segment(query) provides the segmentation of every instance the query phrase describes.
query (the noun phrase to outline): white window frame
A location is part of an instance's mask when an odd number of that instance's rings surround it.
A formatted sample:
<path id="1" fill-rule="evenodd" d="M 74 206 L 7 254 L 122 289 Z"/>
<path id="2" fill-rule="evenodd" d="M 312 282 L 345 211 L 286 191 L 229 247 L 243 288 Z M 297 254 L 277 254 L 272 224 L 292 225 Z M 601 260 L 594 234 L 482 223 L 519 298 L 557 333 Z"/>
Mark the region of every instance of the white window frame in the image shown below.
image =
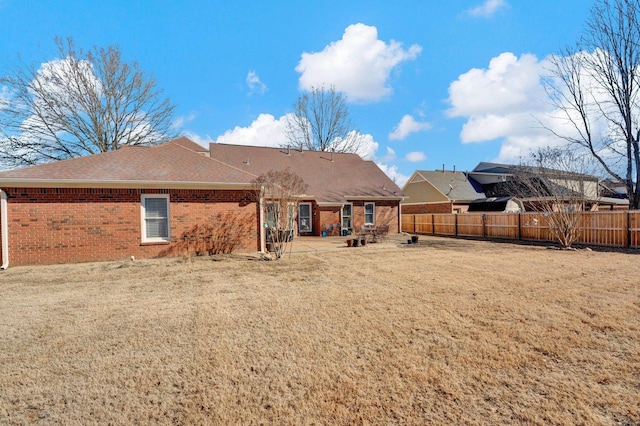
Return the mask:
<path id="1" fill-rule="evenodd" d="M 365 225 L 375 225 L 375 203 L 373 202 L 367 202 L 365 203 L 364 204 L 364 219 Z M 372 210 L 371 214 L 372 216 L 372 220 L 371 222 L 367 222 L 367 208 L 368 204 L 372 206 Z"/>
<path id="2" fill-rule="evenodd" d="M 163 243 L 170 242 L 171 233 L 170 226 L 170 198 L 169 194 L 141 194 L 141 219 L 142 243 Z M 146 200 L 151 198 L 156 199 L 161 198 L 165 199 L 167 204 L 167 215 L 166 219 L 167 223 L 167 237 L 157 237 L 151 238 L 147 237 L 147 229 L 146 222 L 147 224 L 146 211 Z"/>
<path id="3" fill-rule="evenodd" d="M 299 233 L 308 233 L 313 232 L 313 218 L 312 203 L 306 202 L 302 202 L 298 204 L 298 229 Z M 303 229 L 303 222 L 300 207 L 304 205 L 308 206 L 309 211 L 308 222 L 308 229 Z"/>
<path id="4" fill-rule="evenodd" d="M 353 230 L 353 203 L 345 203 L 341 208 L 341 228 L 344 229 L 349 230 L 349 231 Z M 344 208 L 348 206 L 350 209 L 350 214 L 346 217 L 344 213 Z M 350 223 L 348 224 L 345 223 L 345 218 L 348 218 Z"/>

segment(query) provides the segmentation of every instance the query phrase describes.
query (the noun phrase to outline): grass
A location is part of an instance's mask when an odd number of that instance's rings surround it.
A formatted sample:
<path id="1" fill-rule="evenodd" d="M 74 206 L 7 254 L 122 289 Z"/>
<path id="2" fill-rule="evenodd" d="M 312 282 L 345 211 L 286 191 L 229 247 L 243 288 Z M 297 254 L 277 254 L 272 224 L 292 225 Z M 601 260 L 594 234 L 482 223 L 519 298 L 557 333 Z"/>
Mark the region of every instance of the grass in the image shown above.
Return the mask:
<path id="1" fill-rule="evenodd" d="M 241 256 L 160 260 L 10 268 L 0 276 L 0 424 L 270 424 L 291 425 L 416 424 L 640 425 L 640 295 L 638 255 L 610 252 L 558 251 L 537 247 L 422 237 L 420 246 L 346 249 L 296 254 L 271 263 Z"/>

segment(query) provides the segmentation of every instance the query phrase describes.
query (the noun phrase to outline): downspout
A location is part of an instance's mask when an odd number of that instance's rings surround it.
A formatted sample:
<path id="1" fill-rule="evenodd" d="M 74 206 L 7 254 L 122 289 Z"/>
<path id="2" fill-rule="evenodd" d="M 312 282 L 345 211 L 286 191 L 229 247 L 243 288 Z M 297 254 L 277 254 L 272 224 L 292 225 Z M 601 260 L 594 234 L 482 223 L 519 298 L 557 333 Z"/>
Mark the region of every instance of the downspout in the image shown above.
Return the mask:
<path id="1" fill-rule="evenodd" d="M 7 212 L 8 208 L 7 195 L 4 191 L 0 189 L 0 228 L 1 240 L 2 262 L 0 269 L 5 271 L 9 265 L 8 238 L 8 219 Z"/>
<path id="2" fill-rule="evenodd" d="M 264 222 L 264 211 L 263 207 L 264 193 L 264 186 L 260 186 L 259 205 L 259 216 L 260 222 L 259 220 L 260 236 L 260 252 L 264 255 L 266 247 L 266 242 Z"/>
<path id="3" fill-rule="evenodd" d="M 398 234 L 402 234 L 403 230 L 402 221 L 402 206 L 401 202 L 404 200 L 404 196 L 400 202 L 399 200 L 398 207 Z"/>

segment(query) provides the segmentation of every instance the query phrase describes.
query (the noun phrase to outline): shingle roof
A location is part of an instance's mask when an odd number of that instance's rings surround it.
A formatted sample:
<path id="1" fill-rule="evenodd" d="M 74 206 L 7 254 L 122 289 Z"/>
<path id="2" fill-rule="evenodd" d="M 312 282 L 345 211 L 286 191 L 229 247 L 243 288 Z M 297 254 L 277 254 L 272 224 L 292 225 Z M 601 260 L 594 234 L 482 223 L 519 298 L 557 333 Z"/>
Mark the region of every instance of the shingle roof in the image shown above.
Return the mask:
<path id="1" fill-rule="evenodd" d="M 180 138 L 170 141 L 171 143 L 179 145 L 197 152 L 203 153 L 208 151 L 208 148 L 201 145 L 185 137 L 180 137 Z"/>
<path id="2" fill-rule="evenodd" d="M 302 177 L 308 186 L 308 192 L 318 203 L 343 203 L 349 198 L 359 197 L 374 199 L 400 199 L 403 195 L 401 190 L 374 162 L 364 160 L 356 154 L 309 151 L 302 151 L 291 149 L 220 144 L 212 143 L 209 148 L 211 157 L 255 175 L 260 175 L 273 170 L 283 170 L 287 168 Z"/>
<path id="3" fill-rule="evenodd" d="M 456 171 L 433 171 L 419 170 L 415 172 L 420 175 L 451 200 L 474 200 L 485 197 L 483 193 L 477 191 L 467 177 L 465 173 Z"/>
<path id="4" fill-rule="evenodd" d="M 137 146 L 127 147 L 115 151 L 12 170 L 0 172 L 0 185 L 17 185 L 26 182 L 54 185 L 80 184 L 99 187 L 108 184 L 132 184 L 167 183 L 184 185 L 203 184 L 250 185 L 258 176 L 271 170 L 283 170 L 287 168 L 302 177 L 308 186 L 308 194 L 320 203 L 344 203 L 348 198 L 389 199 L 400 199 L 403 195 L 399 187 L 373 162 L 363 160 L 356 154 L 298 151 L 276 148 L 215 144 L 210 145 L 211 156 L 201 155 L 207 150 L 185 137 L 159 145 L 150 147 Z"/>
<path id="5" fill-rule="evenodd" d="M 134 182 L 209 183 L 228 183 L 247 184 L 252 182 L 255 176 L 184 147 L 181 143 L 169 142 L 161 145 L 150 147 L 135 146 L 109 152 L 18 169 L 0 172 L 0 181 L 25 180 L 103 182 L 116 182 L 121 181 Z"/>

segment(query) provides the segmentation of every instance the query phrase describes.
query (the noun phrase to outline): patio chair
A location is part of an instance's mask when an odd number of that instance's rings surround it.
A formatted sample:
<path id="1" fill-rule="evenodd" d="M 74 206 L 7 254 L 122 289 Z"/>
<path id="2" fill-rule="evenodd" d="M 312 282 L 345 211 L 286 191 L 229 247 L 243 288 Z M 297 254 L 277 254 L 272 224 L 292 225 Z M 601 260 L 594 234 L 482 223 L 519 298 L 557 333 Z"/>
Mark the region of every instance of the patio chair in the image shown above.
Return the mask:
<path id="1" fill-rule="evenodd" d="M 376 239 L 383 240 L 381 241 L 386 241 L 388 235 L 389 229 L 389 225 L 382 225 L 377 227 L 376 228 Z"/>

